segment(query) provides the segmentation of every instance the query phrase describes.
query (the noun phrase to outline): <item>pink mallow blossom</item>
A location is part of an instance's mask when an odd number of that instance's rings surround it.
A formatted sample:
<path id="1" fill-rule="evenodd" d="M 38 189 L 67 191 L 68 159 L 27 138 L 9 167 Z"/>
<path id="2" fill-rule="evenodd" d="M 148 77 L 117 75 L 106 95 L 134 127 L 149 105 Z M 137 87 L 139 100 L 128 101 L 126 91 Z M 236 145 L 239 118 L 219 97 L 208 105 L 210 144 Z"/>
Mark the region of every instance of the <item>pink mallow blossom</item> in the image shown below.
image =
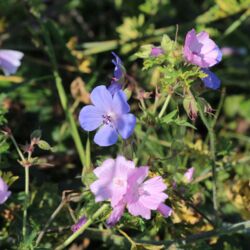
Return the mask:
<path id="1" fill-rule="evenodd" d="M 203 31 L 197 34 L 196 33 L 194 29 L 193 29 L 187 33 L 186 37 L 183 51 L 184 55 L 184 57 L 189 63 L 205 68 L 211 67 L 220 62 L 222 58 L 222 52 L 213 40 L 209 38 L 209 34 L 207 32 Z"/>
<path id="2" fill-rule="evenodd" d="M 90 187 L 96 198 L 96 202 L 107 200 L 110 200 L 113 209 L 107 223 L 111 226 L 117 223 L 122 216 L 126 208 L 128 209 L 129 213 L 135 216 L 140 216 L 146 219 L 151 219 L 151 210 L 158 210 L 163 216 L 167 217 L 171 215 L 172 209 L 163 203 L 169 197 L 164 192 L 167 188 L 163 181 L 162 177 L 158 176 L 146 180 L 149 171 L 149 167 L 143 166 L 135 169 L 134 163 L 125 159 L 123 156 L 118 156 L 116 160 L 112 159 L 109 159 L 103 162 L 101 166 L 95 169 L 94 173 L 99 178 Z"/>
<path id="3" fill-rule="evenodd" d="M 12 192 L 8 191 L 8 186 L 0 176 L 0 204 L 2 204 L 8 199 L 11 194 L 11 193 Z"/>
<path id="4" fill-rule="evenodd" d="M 15 74 L 18 68 L 21 64 L 21 62 L 20 62 L 24 55 L 22 52 L 13 50 L 0 50 L 0 67 L 3 71 L 6 76 L 8 76 L 12 74 Z"/>

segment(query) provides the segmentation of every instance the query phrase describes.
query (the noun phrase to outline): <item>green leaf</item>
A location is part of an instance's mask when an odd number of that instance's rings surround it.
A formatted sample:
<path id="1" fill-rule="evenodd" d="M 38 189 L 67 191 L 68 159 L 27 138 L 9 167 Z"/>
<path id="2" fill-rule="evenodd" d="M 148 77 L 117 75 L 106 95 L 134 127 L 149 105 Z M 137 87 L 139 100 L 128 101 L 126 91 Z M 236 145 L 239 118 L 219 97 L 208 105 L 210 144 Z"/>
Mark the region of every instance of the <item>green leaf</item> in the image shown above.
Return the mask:
<path id="1" fill-rule="evenodd" d="M 49 143 L 43 140 L 40 140 L 38 143 L 38 147 L 43 150 L 52 150 L 52 148 L 49 144 Z"/>
<path id="2" fill-rule="evenodd" d="M 196 127 L 190 123 L 185 120 L 181 119 L 180 120 L 179 118 L 174 121 L 174 122 L 176 125 L 188 127 L 195 129 L 196 129 Z"/>
<path id="3" fill-rule="evenodd" d="M 15 181 L 19 179 L 19 178 L 18 176 L 14 176 L 11 172 L 4 172 L 0 171 L 0 175 L 9 187 L 10 186 L 15 182 Z"/>
<path id="4" fill-rule="evenodd" d="M 35 130 L 31 133 L 30 138 L 31 136 L 31 139 L 35 138 L 39 138 L 37 139 L 41 138 L 42 134 L 42 131 L 38 129 L 36 130 Z"/>
<path id="5" fill-rule="evenodd" d="M 85 166 L 84 166 L 87 170 L 87 172 L 91 170 L 91 148 L 90 148 L 91 146 L 89 136 L 88 137 L 86 145 L 86 149 L 85 162 Z"/>
<path id="6" fill-rule="evenodd" d="M 175 117 L 178 112 L 178 110 L 175 110 L 171 112 L 165 116 L 161 119 L 161 122 L 165 124 L 169 124 L 169 123 L 173 122 L 173 118 Z"/>
<path id="7" fill-rule="evenodd" d="M 169 36 L 165 34 L 165 36 L 164 34 L 161 42 L 161 48 L 166 52 L 168 52 L 172 50 L 174 45 L 174 41 L 170 39 L 170 38 Z"/>
<path id="8" fill-rule="evenodd" d="M 146 45 L 141 46 L 139 52 L 138 52 L 134 55 L 138 58 L 148 58 L 150 56 L 151 50 L 153 46 L 154 45 L 148 44 Z"/>

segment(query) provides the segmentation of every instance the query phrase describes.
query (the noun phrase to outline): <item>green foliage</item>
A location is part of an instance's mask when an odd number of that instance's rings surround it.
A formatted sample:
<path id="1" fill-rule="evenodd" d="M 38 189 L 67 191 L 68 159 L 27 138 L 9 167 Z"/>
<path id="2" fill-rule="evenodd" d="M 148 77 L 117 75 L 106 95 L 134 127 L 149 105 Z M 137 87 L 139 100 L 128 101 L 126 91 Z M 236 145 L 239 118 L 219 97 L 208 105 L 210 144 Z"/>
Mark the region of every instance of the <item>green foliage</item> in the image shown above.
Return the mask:
<path id="1" fill-rule="evenodd" d="M 70 226 L 83 215 L 91 219 L 102 203 L 96 203 L 89 187 L 96 178 L 92 171 L 106 159 L 121 154 L 136 161 L 138 165 L 150 166 L 150 176 L 163 175 L 169 197 L 167 203 L 176 213 L 166 220 L 158 212 L 152 212 L 150 221 L 126 212 L 117 226 L 111 229 L 105 226 L 112 207 L 100 215 L 87 231 L 74 242 L 81 248 L 82 241 L 91 249 L 128 249 L 129 245 L 134 249 L 249 249 L 249 228 L 246 224 L 236 231 L 225 232 L 228 224 L 249 221 L 249 162 L 250 139 L 249 134 L 250 111 L 249 90 L 250 83 L 249 58 L 249 0 L 215 0 L 197 1 L 191 0 L 97 1 L 47 1 L 35 0 L 23 1 L 0 1 L 0 49 L 14 49 L 23 51 L 25 55 L 18 72 L 12 76 L 0 75 L 0 175 L 10 187 L 12 195 L 0 208 L 0 249 L 54 249 L 71 235 Z M 93 144 L 93 133 L 86 134 L 79 129 L 80 139 L 84 146 L 84 165 L 86 172 L 81 183 L 82 166 L 71 135 L 72 130 L 65 109 L 61 104 L 57 86 L 54 80 L 55 68 L 52 64 L 56 61 L 67 101 L 67 107 L 76 122 L 81 107 L 87 103 L 78 102 L 70 93 L 71 83 L 78 75 L 85 81 L 87 94 L 95 85 L 110 84 L 113 68 L 110 51 L 114 51 L 121 57 L 127 72 L 125 86 L 132 113 L 137 115 L 137 126 L 131 138 L 110 148 L 101 148 Z M 198 67 L 184 63 L 182 50 L 185 34 L 192 28 L 201 31 L 205 29 L 220 47 L 230 47 L 232 54 L 223 57 L 223 63 L 211 70 L 217 74 L 226 90 L 225 99 L 222 91 L 209 91 L 203 87 L 200 79 L 207 76 Z M 30 164 L 30 189 L 28 204 L 27 237 L 22 237 L 23 210 L 27 197 L 24 191 L 24 168 L 19 164 L 20 158 L 7 134 L 3 133 L 6 125 L 10 127 L 20 149 Z M 213 130 L 216 139 L 215 150 L 219 212 L 219 217 L 216 221 L 211 198 L 213 189 L 210 133 L 205 125 Z M 37 237 L 62 201 L 66 201 L 59 213 L 54 216 L 40 244 L 36 246 Z M 183 179 L 184 172 L 192 166 L 196 169 L 193 181 L 187 184 Z M 207 220 L 218 222 L 219 229 L 209 238 L 201 236 L 206 232 L 215 229 Z M 152 47 L 161 47 L 165 54 L 156 57 L 151 55 Z M 48 47 L 43 31 L 48 34 L 52 45 Z M 119 229 L 123 230 L 135 243 L 129 242 Z M 61 197 L 64 190 L 73 190 L 72 194 Z M 86 63 L 88 71 L 81 70 L 80 63 Z M 197 116 L 196 121 L 191 121 L 190 111 Z M 164 240 L 164 247 L 155 245 L 159 240 Z M 163 110 L 163 105 L 170 95 L 170 100 Z M 34 149 L 29 148 L 33 142 Z M 144 94 L 138 95 L 142 89 Z M 200 109 L 204 117 L 200 116 Z"/>

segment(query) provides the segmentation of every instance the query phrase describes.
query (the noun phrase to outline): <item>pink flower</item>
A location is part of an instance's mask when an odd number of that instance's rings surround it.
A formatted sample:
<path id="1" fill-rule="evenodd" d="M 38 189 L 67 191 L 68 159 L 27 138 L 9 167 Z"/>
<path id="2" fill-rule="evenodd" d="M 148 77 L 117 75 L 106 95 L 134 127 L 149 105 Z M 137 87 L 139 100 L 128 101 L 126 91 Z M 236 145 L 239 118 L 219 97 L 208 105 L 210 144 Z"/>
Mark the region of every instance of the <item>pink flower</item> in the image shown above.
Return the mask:
<path id="1" fill-rule="evenodd" d="M 209 34 L 206 32 L 201 32 L 197 34 L 196 33 L 194 29 L 193 29 L 187 33 L 185 41 L 184 50 L 183 49 L 184 56 L 187 61 L 192 64 L 197 65 L 203 68 L 211 67 L 220 62 L 222 58 L 222 52 L 212 39 L 209 38 Z"/>
<path id="2" fill-rule="evenodd" d="M 122 156 L 117 156 L 116 160 L 112 159 L 108 159 L 104 161 L 102 165 L 94 170 L 94 174 L 98 177 L 98 180 L 91 184 L 90 189 L 95 196 L 95 201 L 98 202 L 110 199 L 112 207 L 116 206 L 123 197 L 127 190 L 128 184 L 128 177 L 132 171 L 135 167 L 133 162 L 127 160 Z"/>
<path id="3" fill-rule="evenodd" d="M 167 188 L 163 181 L 162 177 L 158 176 L 145 180 L 148 177 L 149 167 L 144 166 L 135 169 L 134 163 L 125 159 L 123 156 L 119 156 L 115 159 L 109 159 L 105 160 L 102 165 L 94 170 L 95 175 L 99 178 L 89 187 L 95 196 L 95 201 L 98 202 L 106 200 L 110 200 L 113 209 L 111 214 L 107 221 L 108 225 L 112 226 L 118 222 L 122 216 L 126 208 L 128 209 L 129 213 L 135 216 L 140 216 L 146 219 L 151 219 L 151 210 L 157 210 L 165 217 L 171 216 L 172 209 L 163 203 L 169 197 L 164 192 Z"/>
<path id="4" fill-rule="evenodd" d="M 144 182 L 144 181 L 148 175 L 148 167 L 139 167 L 133 171 L 133 173 L 128 180 L 128 189 L 126 194 L 124 198 L 127 205 L 127 208 L 130 213 L 135 216 L 140 216 L 146 219 L 151 219 L 151 210 L 157 210 L 158 208 L 168 197 L 164 192 L 167 188 L 163 181 L 162 177 L 158 176 L 149 179 Z"/>
<path id="5" fill-rule="evenodd" d="M 12 192 L 8 191 L 8 186 L 0 176 L 0 204 L 2 204 L 8 199 L 11 194 L 11 193 Z"/>
<path id="6" fill-rule="evenodd" d="M 184 177 L 186 182 L 189 183 L 192 181 L 195 170 L 195 169 L 196 168 L 192 167 L 190 168 L 185 172 Z"/>
<path id="7" fill-rule="evenodd" d="M 23 53 L 18 51 L 12 50 L 0 50 L 0 69 L 1 67 L 5 75 L 15 74 L 18 68 L 21 64 L 20 60 L 21 60 L 24 55 Z"/>
<path id="8" fill-rule="evenodd" d="M 151 50 L 151 54 L 149 54 L 153 57 L 157 57 L 164 54 L 164 50 L 162 48 L 158 47 L 153 47 Z"/>

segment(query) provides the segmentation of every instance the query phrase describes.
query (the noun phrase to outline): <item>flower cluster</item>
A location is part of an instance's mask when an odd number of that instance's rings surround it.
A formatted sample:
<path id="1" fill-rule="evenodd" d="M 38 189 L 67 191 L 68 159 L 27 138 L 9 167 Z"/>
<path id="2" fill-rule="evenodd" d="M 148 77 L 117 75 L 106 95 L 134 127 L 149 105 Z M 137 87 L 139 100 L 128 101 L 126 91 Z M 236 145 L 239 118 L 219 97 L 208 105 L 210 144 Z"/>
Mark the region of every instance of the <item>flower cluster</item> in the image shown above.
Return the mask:
<path id="1" fill-rule="evenodd" d="M 217 64 L 221 61 L 222 57 L 222 52 L 213 40 L 209 38 L 209 34 L 204 31 L 197 34 L 193 28 L 192 30 L 187 33 L 186 37 L 183 51 L 185 60 L 190 63 L 198 66 L 202 68 L 202 70 L 207 76 L 202 79 L 206 87 L 213 89 L 218 89 L 220 86 L 220 79 L 213 73 L 208 69 Z"/>
<path id="2" fill-rule="evenodd" d="M 140 216 L 146 219 L 151 219 L 151 210 L 158 210 L 163 216 L 167 217 L 171 215 L 172 209 L 163 203 L 169 197 L 164 192 L 167 188 L 163 181 L 162 177 L 158 176 L 149 179 L 145 181 L 149 172 L 149 167 L 145 166 L 136 168 L 134 162 L 127 160 L 122 156 L 119 156 L 115 159 L 106 159 L 101 166 L 96 168 L 94 173 L 98 179 L 89 187 L 95 196 L 95 201 L 98 202 L 106 200 L 110 200 L 113 210 L 107 222 L 110 225 L 114 225 L 119 221 L 125 210 L 126 207 L 131 215 Z"/>

